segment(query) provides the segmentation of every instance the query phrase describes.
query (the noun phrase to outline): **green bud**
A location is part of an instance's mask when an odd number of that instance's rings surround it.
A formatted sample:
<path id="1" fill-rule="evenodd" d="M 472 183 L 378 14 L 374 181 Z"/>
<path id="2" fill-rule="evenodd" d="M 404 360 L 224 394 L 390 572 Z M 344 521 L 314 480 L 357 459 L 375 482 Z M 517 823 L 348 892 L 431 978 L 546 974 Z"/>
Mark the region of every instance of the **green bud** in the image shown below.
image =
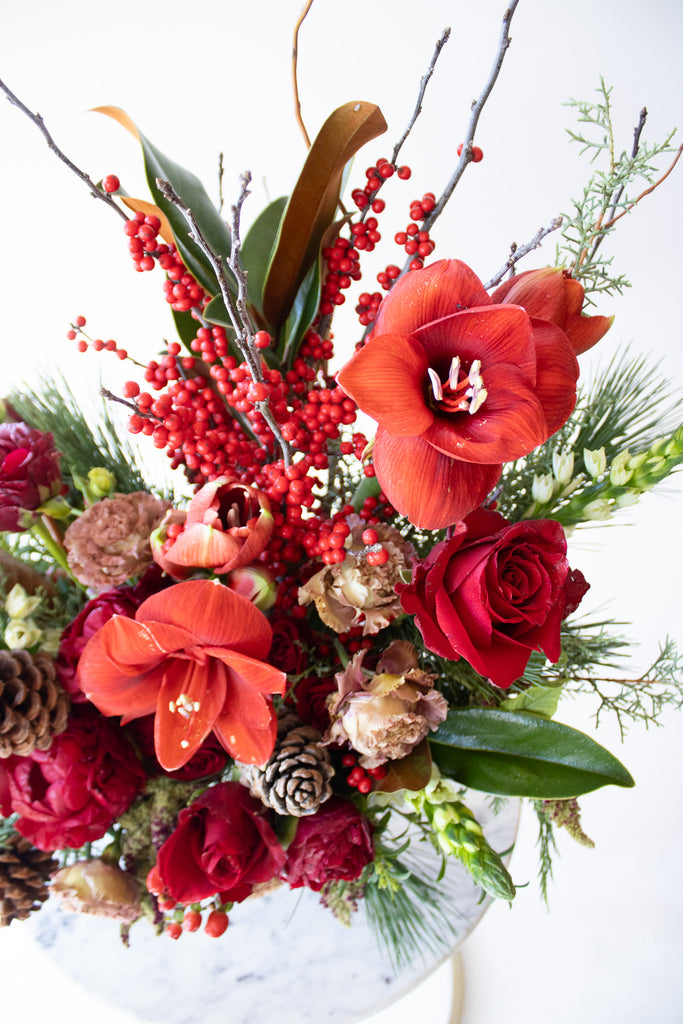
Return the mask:
<path id="1" fill-rule="evenodd" d="M 633 475 L 634 470 L 631 464 L 631 455 L 628 449 L 616 456 L 611 465 L 610 470 L 610 481 L 613 485 L 618 487 L 625 486 L 629 481 Z"/>
<path id="2" fill-rule="evenodd" d="M 113 473 L 108 469 L 101 467 L 96 467 L 89 470 L 87 484 L 90 500 L 95 501 L 106 497 L 115 489 L 116 483 L 116 479 Z"/>

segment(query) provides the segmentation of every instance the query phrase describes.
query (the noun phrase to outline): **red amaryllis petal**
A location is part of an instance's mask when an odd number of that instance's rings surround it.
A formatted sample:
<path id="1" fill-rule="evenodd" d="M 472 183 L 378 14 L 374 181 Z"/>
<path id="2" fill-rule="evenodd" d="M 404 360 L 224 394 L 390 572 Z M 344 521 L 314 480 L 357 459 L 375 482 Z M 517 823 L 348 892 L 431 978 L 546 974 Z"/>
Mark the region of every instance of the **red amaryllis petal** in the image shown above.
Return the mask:
<path id="1" fill-rule="evenodd" d="M 248 601 L 217 582 L 206 580 L 192 580 L 179 583 L 148 598 L 137 610 L 135 618 L 139 621 L 151 620 L 177 625 L 192 632 L 195 643 L 227 647 L 259 659 L 267 655 L 272 640 L 272 632 L 265 616 Z"/>
<path id="2" fill-rule="evenodd" d="M 443 453 L 467 462 L 490 464 L 513 460 L 527 454 L 546 440 L 550 433 L 541 403 L 525 376 L 514 365 L 491 366 L 483 377 L 488 394 L 481 408 L 473 416 L 466 412 L 437 416 L 433 425 L 422 435 L 423 439 Z"/>
<path id="3" fill-rule="evenodd" d="M 393 434 L 399 436 L 410 436 L 422 433 L 432 423 L 434 416 L 426 404 L 425 393 L 428 382 L 428 360 L 422 345 L 408 337 L 394 334 L 374 335 L 352 358 L 337 375 L 338 384 L 362 407 L 364 412 Z"/>
<path id="4" fill-rule="evenodd" d="M 412 335 L 416 329 L 425 324 L 473 306 L 486 306 L 491 302 L 477 275 L 465 264 L 457 260 L 440 260 L 421 270 L 409 272 L 399 279 L 381 305 L 372 335 L 395 333 L 406 336 Z"/>
<path id="5" fill-rule="evenodd" d="M 485 388 L 487 385 L 485 375 L 488 368 L 502 363 L 516 366 L 528 379 L 531 385 L 535 382 L 536 367 L 535 352 L 530 321 L 526 311 L 519 306 L 498 305 L 472 309 L 449 316 L 415 329 L 412 336 L 422 342 L 430 365 L 442 375 L 447 375 L 452 357 L 457 356 L 468 365 L 476 359 L 480 359 Z"/>
<path id="6" fill-rule="evenodd" d="M 548 426 L 547 436 L 551 436 L 564 424 L 573 411 L 576 401 L 576 384 L 579 374 L 578 362 L 571 345 L 562 330 L 550 323 L 538 320 L 533 320 L 534 339 L 536 344 L 538 372 L 536 388 L 536 393 L 542 405 Z"/>
<path id="7" fill-rule="evenodd" d="M 78 674 L 79 686 L 86 696 L 103 715 L 125 715 L 125 722 L 151 713 L 155 710 L 160 680 L 159 670 L 156 664 L 136 675 L 125 675 L 103 652 L 99 637 L 97 634 L 87 644 L 79 661 Z"/>
<path id="8" fill-rule="evenodd" d="M 185 566 L 214 569 L 219 572 L 224 571 L 223 566 L 236 560 L 244 546 L 242 542 L 234 537 L 228 532 L 200 523 L 188 524 L 174 541 L 166 557 L 170 563 Z"/>
<path id="9" fill-rule="evenodd" d="M 580 355 L 595 345 L 604 336 L 611 326 L 614 320 L 614 316 L 586 316 L 578 315 L 567 317 L 564 327 L 565 332 L 576 355 Z"/>
<path id="10" fill-rule="evenodd" d="M 491 303 L 511 303 L 522 306 L 530 316 L 545 320 L 561 325 L 567 313 L 567 283 L 562 270 L 554 267 L 546 267 L 523 272 L 501 284 L 491 295 Z M 579 311 L 583 300 L 583 288 L 578 285 L 581 290 L 579 301 Z M 571 292 L 573 301 L 576 302 L 576 295 Z"/>
<path id="11" fill-rule="evenodd" d="M 271 665 L 239 653 L 235 650 L 227 650 L 223 648 L 206 647 L 202 649 L 206 654 L 219 659 L 235 673 L 247 681 L 250 687 L 264 694 L 273 694 L 284 695 L 286 687 L 287 678 L 285 673 Z"/>
<path id="12" fill-rule="evenodd" d="M 110 661 L 113 670 L 121 674 L 136 675 L 151 668 L 169 653 L 183 648 L 192 642 L 193 636 L 188 630 L 163 623 L 142 622 L 117 614 L 105 623 L 97 636 L 103 655 Z"/>
<path id="13" fill-rule="evenodd" d="M 373 460 L 379 481 L 390 503 L 416 526 L 427 529 L 441 529 L 462 519 L 482 502 L 500 477 L 501 465 L 480 465 L 461 462 L 444 455 L 420 438 L 397 438 L 379 427 L 373 451 Z M 410 466 L 410 472 L 406 473 L 406 466 Z"/>
<path id="14" fill-rule="evenodd" d="M 209 734 L 225 702 L 227 687 L 227 674 L 224 665 L 220 662 L 197 653 L 197 657 L 193 657 L 191 648 L 187 657 L 177 657 L 168 661 L 163 669 L 163 681 L 158 693 L 155 722 L 155 753 L 160 764 L 167 771 L 173 771 L 183 766 L 194 754 Z"/>
<path id="15" fill-rule="evenodd" d="M 270 702 L 256 691 L 233 680 L 229 690 L 229 696 L 224 710 L 214 723 L 214 731 L 219 740 L 232 757 L 246 764 L 264 764 L 272 754 L 277 732 L 277 718 Z"/>

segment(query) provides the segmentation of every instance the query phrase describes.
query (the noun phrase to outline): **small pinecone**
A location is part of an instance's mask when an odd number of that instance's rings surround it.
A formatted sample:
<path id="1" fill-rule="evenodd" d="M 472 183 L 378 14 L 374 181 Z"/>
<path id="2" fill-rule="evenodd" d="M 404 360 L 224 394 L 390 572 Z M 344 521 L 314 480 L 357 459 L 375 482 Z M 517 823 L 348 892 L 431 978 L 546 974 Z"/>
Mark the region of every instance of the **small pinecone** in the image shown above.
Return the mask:
<path id="1" fill-rule="evenodd" d="M 53 858 L 52 853 L 38 850 L 27 839 L 15 833 L 0 845 L 0 927 L 9 926 L 14 919 L 24 920 L 48 898 L 48 882 L 51 874 L 58 866 L 58 862 Z"/>
<path id="2" fill-rule="evenodd" d="M 53 660 L 47 653 L 40 651 L 33 655 L 23 650 L 0 650 L 0 758 L 6 758 L 12 755 L 28 756 L 35 750 L 44 751 L 50 747 L 53 737 L 66 729 L 70 698 L 57 682 Z"/>
<path id="3" fill-rule="evenodd" d="M 300 817 L 314 814 L 322 803 L 331 796 L 330 780 L 334 772 L 327 749 L 320 745 L 321 734 L 311 726 L 301 723 L 294 714 L 286 710 L 278 715 L 278 732 L 274 750 L 268 762 L 263 766 L 241 765 L 242 771 L 241 781 L 248 786 L 252 795 L 280 814 Z"/>

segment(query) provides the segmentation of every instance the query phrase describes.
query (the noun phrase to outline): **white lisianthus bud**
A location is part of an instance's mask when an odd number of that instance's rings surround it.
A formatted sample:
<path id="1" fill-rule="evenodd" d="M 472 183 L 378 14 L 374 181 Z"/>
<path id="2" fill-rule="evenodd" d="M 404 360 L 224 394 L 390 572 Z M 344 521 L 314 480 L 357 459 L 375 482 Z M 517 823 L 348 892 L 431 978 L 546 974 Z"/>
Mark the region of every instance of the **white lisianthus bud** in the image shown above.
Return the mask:
<path id="1" fill-rule="evenodd" d="M 566 484 L 572 479 L 574 468 L 574 454 L 572 450 L 564 452 L 554 452 L 552 460 L 554 476 L 560 484 Z"/>
<path id="2" fill-rule="evenodd" d="M 623 508 L 628 507 L 636 503 L 641 495 L 641 492 L 635 490 L 631 490 L 621 495 L 620 495 L 615 499 L 618 506 Z"/>
<path id="3" fill-rule="evenodd" d="M 608 501 L 604 497 L 593 501 L 587 504 L 584 509 L 584 517 L 588 520 L 592 520 L 596 521 L 609 519 L 612 515 L 612 510 Z"/>
<path id="4" fill-rule="evenodd" d="M 594 479 L 602 475 L 606 469 L 606 455 L 605 448 L 594 450 L 584 449 L 583 453 L 584 463 L 587 470 Z"/>
<path id="5" fill-rule="evenodd" d="M 17 583 L 12 587 L 7 596 L 4 607 L 10 618 L 15 619 L 20 619 L 27 618 L 37 607 L 40 603 L 40 598 L 36 596 L 29 597 L 23 587 Z"/>
<path id="6" fill-rule="evenodd" d="M 58 653 L 60 646 L 62 633 L 62 629 L 54 626 L 43 631 L 43 636 L 41 642 L 41 649 L 54 656 Z"/>
<path id="7" fill-rule="evenodd" d="M 19 619 L 10 619 L 4 633 L 4 640 L 8 648 L 17 650 L 30 648 L 38 644 L 42 636 L 42 631 L 31 618 L 21 618 Z"/>
<path id="8" fill-rule="evenodd" d="M 633 475 L 633 467 L 630 467 L 631 454 L 627 449 L 616 456 L 611 465 L 610 470 L 610 482 L 615 486 L 625 486 Z"/>
<path id="9" fill-rule="evenodd" d="M 532 486 L 532 496 L 535 501 L 542 505 L 547 503 L 552 499 L 555 487 L 555 482 L 551 474 L 545 474 L 541 475 L 534 475 L 534 480 Z"/>

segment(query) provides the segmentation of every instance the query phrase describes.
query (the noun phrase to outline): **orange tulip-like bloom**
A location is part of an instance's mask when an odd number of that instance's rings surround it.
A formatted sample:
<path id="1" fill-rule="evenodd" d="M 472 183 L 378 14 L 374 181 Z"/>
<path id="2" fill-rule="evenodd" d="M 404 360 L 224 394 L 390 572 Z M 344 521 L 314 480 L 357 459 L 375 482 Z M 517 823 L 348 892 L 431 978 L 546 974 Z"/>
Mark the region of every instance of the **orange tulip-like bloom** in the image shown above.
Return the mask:
<path id="1" fill-rule="evenodd" d="M 267 619 L 253 604 L 215 581 L 195 580 L 179 583 L 148 598 L 138 608 L 134 619 L 115 615 L 90 639 L 81 656 L 78 669 L 79 684 L 90 701 L 105 715 L 121 715 L 123 723 L 155 712 L 154 742 L 157 759 L 165 770 L 172 771 L 185 765 L 212 731 L 231 756 L 246 763 L 264 764 L 272 752 L 276 735 L 276 717 L 268 694 L 284 694 L 286 675 L 265 662 L 273 635 Z"/>
<path id="2" fill-rule="evenodd" d="M 483 501 L 500 476 L 502 463 L 522 457 L 544 442 L 565 423 L 575 406 L 578 366 L 574 351 L 562 329 L 549 321 L 533 319 L 518 305 L 492 303 L 478 278 L 464 263 L 455 260 L 438 262 L 400 278 L 382 304 L 371 337 L 338 374 L 338 382 L 364 412 L 379 422 L 372 455 L 379 483 L 391 504 L 420 528 L 439 529 L 462 519 Z"/>
<path id="3" fill-rule="evenodd" d="M 555 324 L 563 330 L 577 355 L 586 351 L 598 342 L 612 325 L 613 317 L 582 315 L 584 296 L 584 287 L 560 268 L 547 267 L 523 272 L 504 282 L 490 295 L 493 303 L 510 303 L 522 306 L 530 316 Z"/>
<path id="4" fill-rule="evenodd" d="M 254 488 L 229 477 L 220 477 L 201 488 L 194 496 L 186 513 L 175 510 L 171 510 L 151 538 L 153 557 L 160 567 L 175 579 L 185 579 L 198 569 L 224 574 L 250 564 L 263 551 L 271 536 L 274 521 L 266 495 Z"/>

